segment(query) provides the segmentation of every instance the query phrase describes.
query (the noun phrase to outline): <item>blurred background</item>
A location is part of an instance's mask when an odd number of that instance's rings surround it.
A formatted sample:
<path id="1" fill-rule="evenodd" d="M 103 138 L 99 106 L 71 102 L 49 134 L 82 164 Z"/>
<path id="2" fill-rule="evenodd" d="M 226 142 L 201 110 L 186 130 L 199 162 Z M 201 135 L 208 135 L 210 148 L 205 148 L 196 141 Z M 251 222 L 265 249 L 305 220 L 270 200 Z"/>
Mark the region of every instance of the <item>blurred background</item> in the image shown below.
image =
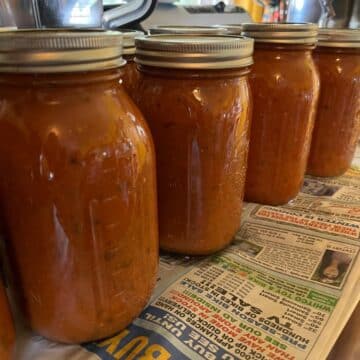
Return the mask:
<path id="1" fill-rule="evenodd" d="M 0 0 L 0 26 L 33 27 L 41 28 L 60 27 L 94 27 L 117 28 L 122 26 L 145 29 L 155 25 L 166 25 L 170 24 L 183 25 L 239 24 L 252 21 L 257 22 L 313 22 L 322 27 L 343 28 L 360 28 L 360 0 L 354 0 L 197 0 L 57 0 Z"/>

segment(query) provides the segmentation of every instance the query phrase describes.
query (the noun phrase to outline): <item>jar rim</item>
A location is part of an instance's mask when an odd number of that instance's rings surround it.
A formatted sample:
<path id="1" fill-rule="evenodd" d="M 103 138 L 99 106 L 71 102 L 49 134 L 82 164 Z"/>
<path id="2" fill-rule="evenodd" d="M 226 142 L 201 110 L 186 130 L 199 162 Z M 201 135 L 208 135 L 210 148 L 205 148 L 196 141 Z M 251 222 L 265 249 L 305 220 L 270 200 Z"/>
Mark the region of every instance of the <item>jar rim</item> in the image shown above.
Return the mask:
<path id="1" fill-rule="evenodd" d="M 130 29 L 119 29 L 119 30 L 123 36 L 123 55 L 134 55 L 136 50 L 135 43 L 135 39 L 141 37 L 145 36 L 145 34 L 143 31 Z"/>
<path id="2" fill-rule="evenodd" d="M 360 48 L 360 29 L 342 29 L 324 28 L 320 28 L 318 36 L 318 47 L 328 47 L 349 48 Z"/>
<path id="3" fill-rule="evenodd" d="M 283 44 L 315 44 L 317 40 L 318 28 L 316 24 L 310 23 L 244 23 L 242 35 L 249 37 L 254 38 L 255 42 Z"/>
<path id="4" fill-rule="evenodd" d="M 150 28 L 148 32 L 150 35 L 167 34 L 177 34 L 182 35 L 180 34 L 195 35 L 227 35 L 227 28 L 220 26 L 209 26 L 193 25 L 189 26 L 183 25 L 157 25 Z"/>
<path id="5" fill-rule="evenodd" d="M 253 53 L 253 40 L 245 37 L 239 37 L 224 35 L 165 35 L 150 35 L 136 40 L 136 54 L 135 61 L 140 64 L 151 66 L 171 68 L 196 69 L 220 69 L 246 67 L 253 63 L 252 55 Z"/>
<path id="6" fill-rule="evenodd" d="M 241 24 L 216 24 L 212 26 L 214 27 L 218 27 L 226 30 L 226 34 L 231 35 L 241 36 L 243 29 L 243 25 Z"/>
<path id="7" fill-rule="evenodd" d="M 33 73 L 45 73 L 68 72 L 103 70 L 115 68 L 125 65 L 125 61 L 122 57 L 123 49 L 123 36 L 120 32 L 97 29 L 22 29 L 18 30 L 0 32 L 0 72 Z"/>

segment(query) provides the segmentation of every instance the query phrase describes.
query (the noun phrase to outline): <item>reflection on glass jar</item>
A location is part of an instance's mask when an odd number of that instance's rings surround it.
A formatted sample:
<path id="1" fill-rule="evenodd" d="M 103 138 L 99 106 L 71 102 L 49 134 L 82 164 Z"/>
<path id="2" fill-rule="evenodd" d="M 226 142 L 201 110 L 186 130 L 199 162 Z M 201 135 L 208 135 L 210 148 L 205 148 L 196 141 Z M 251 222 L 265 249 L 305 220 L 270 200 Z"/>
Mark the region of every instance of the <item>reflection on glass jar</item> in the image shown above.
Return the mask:
<path id="1" fill-rule="evenodd" d="M 107 337 L 124 328 L 138 315 L 148 300 L 155 282 L 158 256 L 154 150 L 150 135 L 142 116 L 119 84 L 121 72 L 117 69 L 124 63 L 121 57 L 121 38 L 118 33 L 29 31 L 24 33 L 15 32 L 4 37 L 0 33 L 0 49 L 12 41 L 12 46 L 17 49 L 17 58 L 2 58 L 0 65 L 0 187 L 8 233 L 25 303 L 24 311 L 33 330 L 53 340 L 69 343 L 78 343 Z M 55 58 L 66 51 L 66 60 L 52 63 L 45 57 L 35 57 L 34 63 L 24 62 L 24 57 L 38 50 L 38 46 Z M 11 60 L 16 63 L 17 74 L 9 64 Z M 92 61 L 88 62 L 87 54 L 91 54 Z M 86 49 L 82 58 L 82 48 Z"/>
<path id="2" fill-rule="evenodd" d="M 250 147 L 245 192 L 246 200 L 259 203 L 276 205 L 286 203 L 297 195 L 302 185 L 308 156 L 319 89 L 319 79 L 311 54 L 316 38 L 317 31 L 315 25 L 305 24 L 244 24 L 244 33 L 255 38 L 254 63 L 253 71 L 250 75 L 250 81 L 254 102 L 254 108 L 252 121 Z"/>
<path id="3" fill-rule="evenodd" d="M 346 30 L 325 29 L 320 30 L 318 46 L 314 53 L 314 59 L 319 71 L 321 83 L 320 95 L 307 171 L 310 175 L 321 176 L 337 176 L 343 174 L 351 165 L 360 131 L 360 30 Z"/>
<path id="4" fill-rule="evenodd" d="M 247 76 L 252 59 L 253 42 L 249 39 L 216 36 L 204 37 L 181 35 L 155 35 L 137 41 L 137 47 L 140 51 L 137 55 L 141 76 L 135 100 L 144 114 L 152 132 L 156 149 L 159 213 L 160 246 L 163 250 L 187 254 L 206 254 L 214 252 L 226 246 L 240 226 L 240 222 L 249 138 L 249 119 L 251 108 L 251 101 Z M 213 53 L 221 54 L 215 61 Z"/>

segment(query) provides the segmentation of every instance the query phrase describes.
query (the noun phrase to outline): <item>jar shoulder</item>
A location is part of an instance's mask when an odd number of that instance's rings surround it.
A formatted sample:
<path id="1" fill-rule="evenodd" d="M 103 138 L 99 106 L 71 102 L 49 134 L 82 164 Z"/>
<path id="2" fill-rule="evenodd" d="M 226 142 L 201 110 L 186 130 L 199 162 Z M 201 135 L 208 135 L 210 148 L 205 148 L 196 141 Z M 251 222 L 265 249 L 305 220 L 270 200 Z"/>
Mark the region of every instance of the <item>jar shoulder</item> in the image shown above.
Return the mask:
<path id="1" fill-rule="evenodd" d="M 353 83 L 357 83 L 360 87 L 360 55 L 356 56 L 350 54 L 332 53 L 314 53 L 314 61 L 316 65 L 323 82 L 324 81 L 350 81 Z"/>
<path id="2" fill-rule="evenodd" d="M 30 141 L 31 137 L 39 139 L 54 135 L 63 141 L 64 146 L 72 147 L 76 144 L 90 147 L 119 141 L 119 137 L 136 139 L 145 141 L 150 135 L 143 118 L 140 112 L 121 87 L 84 89 L 80 88 L 48 88 L 44 87 L 36 88 L 27 88 L 0 89 L 0 127 L 3 132 L 13 133 Z"/>
<path id="3" fill-rule="evenodd" d="M 250 101 L 250 88 L 247 76 L 222 78 L 217 77 L 197 78 L 183 78 L 161 77 L 150 76 L 141 73 L 135 98 L 141 109 L 147 108 L 156 109 L 171 108 L 174 112 L 174 116 L 178 109 L 192 109 L 201 112 L 213 112 L 224 107 L 230 107 L 244 101 Z"/>
<path id="4" fill-rule="evenodd" d="M 303 91 L 318 91 L 320 86 L 318 70 L 311 55 L 302 54 L 299 52 L 298 56 L 283 54 L 280 52 L 272 52 L 269 54 L 257 54 L 254 59 L 254 65 L 249 77 L 252 86 L 260 85 L 262 89 L 269 88 L 273 91 L 284 91 L 284 90 L 292 92 Z"/>

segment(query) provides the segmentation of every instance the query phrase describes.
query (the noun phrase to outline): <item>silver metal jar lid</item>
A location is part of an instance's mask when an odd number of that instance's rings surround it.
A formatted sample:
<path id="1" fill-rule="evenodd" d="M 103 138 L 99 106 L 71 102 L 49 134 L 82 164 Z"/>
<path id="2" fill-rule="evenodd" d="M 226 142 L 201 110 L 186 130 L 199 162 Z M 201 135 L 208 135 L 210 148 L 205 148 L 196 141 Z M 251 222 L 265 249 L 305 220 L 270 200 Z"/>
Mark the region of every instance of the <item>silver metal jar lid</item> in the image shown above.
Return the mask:
<path id="1" fill-rule="evenodd" d="M 127 29 L 121 29 L 120 31 L 123 36 L 123 54 L 126 55 L 134 55 L 136 50 L 135 43 L 135 39 L 144 36 L 144 34 L 142 31 Z"/>
<path id="2" fill-rule="evenodd" d="M 85 30 L 35 30 L 19 30 L 7 32 L 0 32 L 0 72 L 23 73 L 56 73 L 86 71 L 102 70 L 116 68 L 122 66 L 126 63 L 122 56 L 122 51 L 123 37 L 120 32 L 115 31 Z"/>
<path id="3" fill-rule="evenodd" d="M 247 23 L 243 25 L 243 35 L 254 38 L 255 42 L 285 44 L 302 44 L 311 45 L 316 43 L 317 39 L 318 29 L 317 25 L 310 23 Z"/>
<path id="4" fill-rule="evenodd" d="M 224 29 L 227 35 L 234 35 L 238 36 L 242 34 L 243 28 L 242 24 L 230 24 L 224 25 L 226 24 L 222 24 L 218 25 L 214 25 L 214 27 L 218 27 Z"/>
<path id="5" fill-rule="evenodd" d="M 245 37 L 240 37 L 213 35 L 209 36 L 203 35 L 151 35 L 140 39 L 136 39 L 136 56 L 135 61 L 139 64 L 158 67 L 189 69 L 220 69 L 239 68 L 248 66 L 253 63 L 252 55 L 253 51 L 253 40 Z"/>
<path id="6" fill-rule="evenodd" d="M 161 34 L 176 34 L 197 35 L 223 35 L 227 34 L 226 28 L 218 26 L 193 26 L 171 25 L 161 25 L 155 26 L 149 29 L 148 33 L 152 35 Z"/>
<path id="7" fill-rule="evenodd" d="M 360 48 L 360 29 L 341 29 L 319 28 L 318 41 L 317 45 L 323 47 L 329 47 L 350 48 Z"/>

